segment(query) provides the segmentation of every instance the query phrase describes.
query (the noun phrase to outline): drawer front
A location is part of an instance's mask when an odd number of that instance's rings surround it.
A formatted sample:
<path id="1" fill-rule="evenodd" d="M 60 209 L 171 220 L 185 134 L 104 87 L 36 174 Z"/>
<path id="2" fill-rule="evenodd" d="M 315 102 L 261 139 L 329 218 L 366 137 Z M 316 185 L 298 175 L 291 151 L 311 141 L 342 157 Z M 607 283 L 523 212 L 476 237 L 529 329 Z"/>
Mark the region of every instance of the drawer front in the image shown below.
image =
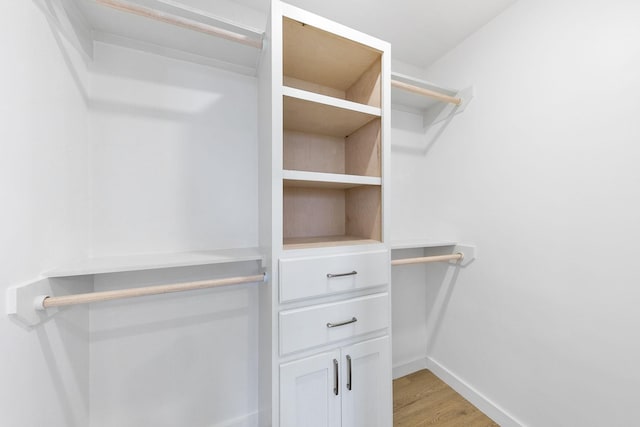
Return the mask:
<path id="1" fill-rule="evenodd" d="M 317 257 L 280 259 L 279 264 L 280 302 L 331 294 L 369 287 L 384 285 L 389 282 L 389 276 L 390 262 L 387 250 L 370 252 Z"/>
<path id="2" fill-rule="evenodd" d="M 280 341 L 280 347 L 281 355 L 318 346 L 372 332 L 389 327 L 390 321 L 389 294 L 385 292 L 357 298 L 331 303 L 296 309 L 281 311 L 279 315 Z"/>

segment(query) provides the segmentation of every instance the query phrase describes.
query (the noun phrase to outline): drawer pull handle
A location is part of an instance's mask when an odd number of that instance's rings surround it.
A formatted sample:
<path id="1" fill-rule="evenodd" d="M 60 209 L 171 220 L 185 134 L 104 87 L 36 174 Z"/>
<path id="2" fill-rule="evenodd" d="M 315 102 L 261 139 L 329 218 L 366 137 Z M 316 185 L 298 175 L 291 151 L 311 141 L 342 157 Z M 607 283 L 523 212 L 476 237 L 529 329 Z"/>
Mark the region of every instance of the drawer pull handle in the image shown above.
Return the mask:
<path id="1" fill-rule="evenodd" d="M 338 361 L 335 359 L 333 359 L 334 373 L 334 395 L 338 396 L 339 392 L 339 373 Z"/>
<path id="2" fill-rule="evenodd" d="M 332 323 L 330 322 L 326 324 L 327 328 L 333 328 L 342 326 L 350 324 L 357 322 L 358 319 L 356 317 L 352 317 L 352 319 L 345 321 L 337 323 Z"/>
<path id="3" fill-rule="evenodd" d="M 347 390 L 351 391 L 352 389 L 352 360 L 350 355 L 346 355 L 347 365 L 347 381 L 346 386 Z"/>
<path id="4" fill-rule="evenodd" d="M 327 273 L 327 278 L 334 278 L 348 276 L 355 275 L 359 274 L 355 270 L 347 273 L 335 274 Z"/>

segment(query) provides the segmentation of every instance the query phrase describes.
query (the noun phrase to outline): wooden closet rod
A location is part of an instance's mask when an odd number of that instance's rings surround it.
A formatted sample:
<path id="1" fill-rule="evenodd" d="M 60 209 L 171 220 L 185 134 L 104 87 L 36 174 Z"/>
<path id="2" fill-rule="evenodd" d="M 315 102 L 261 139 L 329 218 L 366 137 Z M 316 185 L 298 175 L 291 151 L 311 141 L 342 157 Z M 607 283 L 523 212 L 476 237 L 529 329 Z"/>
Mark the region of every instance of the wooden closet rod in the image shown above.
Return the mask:
<path id="1" fill-rule="evenodd" d="M 37 310 L 43 310 L 48 308 L 91 303 L 119 299 L 162 294 L 210 288 L 214 287 L 266 281 L 266 274 L 246 276 L 219 279 L 180 283 L 118 290 L 88 293 L 56 297 L 45 296 L 41 296 L 36 299 L 35 305 Z"/>
<path id="2" fill-rule="evenodd" d="M 391 80 L 391 85 L 396 87 L 402 89 L 425 96 L 430 97 L 436 99 L 440 101 L 451 103 L 459 106 L 462 102 L 461 98 L 451 96 L 427 89 L 406 83 L 396 80 Z"/>
<path id="3" fill-rule="evenodd" d="M 459 253 L 454 254 L 423 257 L 414 258 L 398 259 L 391 261 L 391 265 L 402 265 L 422 263 L 441 262 L 446 261 L 461 260 L 465 257 L 463 253 L 457 252 Z"/>
<path id="4" fill-rule="evenodd" d="M 197 31 L 229 40 L 253 47 L 258 49 L 262 49 L 262 40 L 199 22 L 194 20 L 169 13 L 119 0 L 95 0 L 99 3 L 118 10 L 153 19 L 162 22 Z"/>

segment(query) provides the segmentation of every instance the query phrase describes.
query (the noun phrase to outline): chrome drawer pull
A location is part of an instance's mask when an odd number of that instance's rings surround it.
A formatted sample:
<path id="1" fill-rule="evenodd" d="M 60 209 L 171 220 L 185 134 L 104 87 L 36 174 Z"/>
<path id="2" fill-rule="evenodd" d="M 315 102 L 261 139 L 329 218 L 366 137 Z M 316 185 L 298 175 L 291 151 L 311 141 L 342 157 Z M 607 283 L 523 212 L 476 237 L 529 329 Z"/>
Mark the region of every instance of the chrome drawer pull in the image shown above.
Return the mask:
<path id="1" fill-rule="evenodd" d="M 346 384 L 347 390 L 351 391 L 352 389 L 352 360 L 350 355 L 346 355 L 347 365 L 347 382 Z"/>
<path id="2" fill-rule="evenodd" d="M 335 274 L 327 273 L 327 278 L 332 278 L 348 276 L 355 275 L 359 274 L 355 270 L 347 273 Z"/>
<path id="3" fill-rule="evenodd" d="M 339 373 L 338 361 L 335 359 L 333 359 L 334 371 L 334 394 L 337 396 L 339 393 Z"/>
<path id="4" fill-rule="evenodd" d="M 358 319 L 356 317 L 352 317 L 352 319 L 345 321 L 337 323 L 332 323 L 330 322 L 326 324 L 327 328 L 333 328 L 346 325 L 357 322 Z"/>

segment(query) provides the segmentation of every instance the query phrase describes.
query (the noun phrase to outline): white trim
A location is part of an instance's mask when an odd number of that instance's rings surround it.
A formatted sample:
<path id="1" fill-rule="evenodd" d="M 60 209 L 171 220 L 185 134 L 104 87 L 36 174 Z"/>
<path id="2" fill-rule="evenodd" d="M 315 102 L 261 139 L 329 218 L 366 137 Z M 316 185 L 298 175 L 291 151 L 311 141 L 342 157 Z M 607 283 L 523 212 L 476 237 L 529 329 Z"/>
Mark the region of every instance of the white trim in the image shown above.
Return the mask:
<path id="1" fill-rule="evenodd" d="M 428 359 L 426 357 L 422 357 L 408 362 L 394 365 L 393 368 L 392 375 L 394 380 L 396 379 L 427 368 L 428 363 Z"/>
<path id="2" fill-rule="evenodd" d="M 381 117 L 381 109 L 377 107 L 337 98 L 303 90 L 287 86 L 282 86 L 282 94 L 289 97 L 326 105 L 338 108 L 357 112 L 377 117 Z"/>
<path id="3" fill-rule="evenodd" d="M 431 357 L 426 357 L 427 368 L 439 378 L 497 423 L 502 427 L 525 427 L 525 425 L 481 393 Z"/>

